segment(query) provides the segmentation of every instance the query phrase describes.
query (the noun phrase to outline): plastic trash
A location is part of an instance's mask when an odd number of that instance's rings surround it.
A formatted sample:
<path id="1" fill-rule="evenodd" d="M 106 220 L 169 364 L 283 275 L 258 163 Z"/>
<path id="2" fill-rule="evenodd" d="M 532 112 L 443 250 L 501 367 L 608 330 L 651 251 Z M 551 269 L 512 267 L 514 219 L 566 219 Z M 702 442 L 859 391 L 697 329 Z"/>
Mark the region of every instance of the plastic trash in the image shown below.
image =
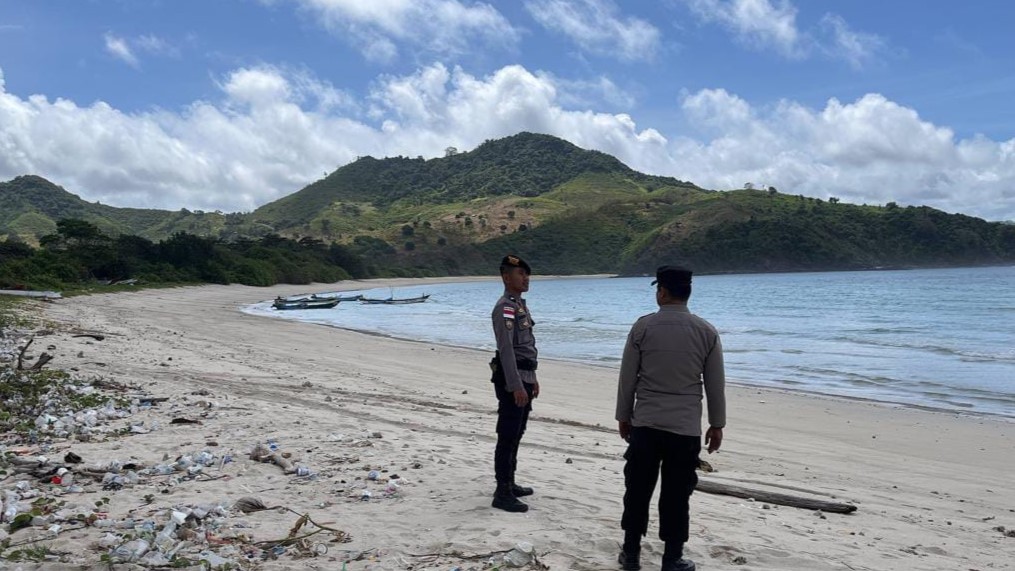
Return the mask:
<path id="1" fill-rule="evenodd" d="M 202 551 L 199 556 L 201 561 L 207 562 L 211 569 L 215 569 L 231 563 L 233 562 L 210 551 Z"/>
<path id="2" fill-rule="evenodd" d="M 135 539 L 119 546 L 113 549 L 110 555 L 113 560 L 123 562 L 133 562 L 139 559 L 150 550 L 150 545 L 148 541 L 143 539 Z"/>
<path id="3" fill-rule="evenodd" d="M 376 470 L 371 470 L 368 474 L 368 479 L 373 480 L 378 480 L 380 476 L 380 472 Z"/>
<path id="4" fill-rule="evenodd" d="M 161 552 L 167 552 L 176 544 L 176 535 L 177 523 L 174 521 L 169 521 L 156 536 L 154 542 L 155 547 Z"/>
<path id="5" fill-rule="evenodd" d="M 175 472 L 175 468 L 173 466 L 165 464 L 159 464 L 150 469 L 152 473 L 159 475 L 166 475 L 171 474 Z"/>
<path id="6" fill-rule="evenodd" d="M 506 564 L 512 567 L 522 567 L 528 565 L 534 558 L 534 548 L 531 543 L 522 541 L 516 544 L 514 548 L 504 555 L 504 560 Z"/>

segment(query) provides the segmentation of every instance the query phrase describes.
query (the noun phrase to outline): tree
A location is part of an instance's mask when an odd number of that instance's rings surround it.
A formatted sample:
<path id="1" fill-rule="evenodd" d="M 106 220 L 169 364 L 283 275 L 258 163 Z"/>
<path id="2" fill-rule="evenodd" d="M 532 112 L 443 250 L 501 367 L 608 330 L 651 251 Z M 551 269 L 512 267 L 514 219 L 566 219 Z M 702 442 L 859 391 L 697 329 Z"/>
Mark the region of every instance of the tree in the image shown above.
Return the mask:
<path id="1" fill-rule="evenodd" d="M 836 197 L 832 196 L 834 197 L 830 197 L 828 201 L 829 201 L 830 204 L 838 204 L 840 201 L 840 199 Z"/>
<path id="2" fill-rule="evenodd" d="M 458 154 L 459 150 L 454 146 L 450 146 L 445 149 L 445 157 L 450 157 Z"/>

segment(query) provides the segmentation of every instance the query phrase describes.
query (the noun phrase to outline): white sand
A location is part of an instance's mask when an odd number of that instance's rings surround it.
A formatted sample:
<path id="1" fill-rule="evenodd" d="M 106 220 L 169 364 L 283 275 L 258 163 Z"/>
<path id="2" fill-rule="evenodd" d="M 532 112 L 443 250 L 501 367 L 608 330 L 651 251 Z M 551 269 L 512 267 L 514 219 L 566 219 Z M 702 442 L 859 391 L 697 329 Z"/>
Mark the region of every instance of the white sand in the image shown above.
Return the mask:
<path id="1" fill-rule="evenodd" d="M 57 345 L 55 367 L 71 367 L 148 387 L 153 395 L 173 398 L 145 415 L 161 420 L 162 430 L 104 443 L 66 444 L 90 461 L 133 458 L 150 464 L 218 442 L 217 452 L 234 449 L 238 460 L 222 469 L 229 479 L 187 482 L 164 494 L 149 484 L 111 494 L 110 516 L 161 514 L 174 504 L 259 496 L 269 505 L 283 504 L 353 534 L 352 543 L 332 544 L 328 556 L 296 560 L 285 555 L 267 568 L 341 569 L 343 558 L 366 552 L 347 569 L 482 569 L 485 561 L 455 557 L 510 549 L 517 541 L 530 541 L 550 569 L 616 569 L 623 484 L 623 447 L 613 420 L 616 370 L 546 360 L 539 366 L 542 389 L 519 459 L 519 481 L 536 488 L 528 514 L 510 514 L 491 509 L 495 403 L 484 352 L 398 340 L 240 313 L 239 306 L 314 287 L 207 286 L 71 298 L 46 306 L 45 318 L 112 334 L 100 342 L 58 333 L 45 341 Z M 718 471 L 702 478 L 789 493 L 809 492 L 858 505 L 853 515 L 828 514 L 697 492 L 692 499 L 691 539 L 685 552 L 703 569 L 829 570 L 834 569 L 1015 569 L 1015 541 L 993 528 L 1015 526 L 1015 422 L 749 388 L 730 388 L 728 419 L 723 450 L 706 458 Z M 272 437 L 319 473 L 308 483 L 245 458 L 253 444 Z M 270 511 L 244 517 L 254 540 L 283 538 L 297 516 Z M 408 479 L 395 497 L 384 497 L 383 484 L 365 481 L 369 466 Z M 654 508 L 643 558 L 644 569 L 657 569 L 661 553 Z M 81 560 L 98 560 L 83 547 L 99 536 L 96 530 L 81 530 L 68 539 L 82 542 Z M 316 287 L 316 291 L 363 288 L 362 281 Z M 201 426 L 167 425 L 171 417 L 201 418 Z M 369 485 L 375 495 L 360 502 L 356 488 Z M 138 500 L 147 492 L 157 496 L 150 506 Z M 363 434 L 378 431 L 384 438 L 363 440 Z M 197 389 L 208 389 L 212 396 L 191 396 Z M 528 296 L 538 299 L 538 282 Z M 208 412 L 199 401 L 216 403 Z M 401 283 L 375 280 L 371 286 Z"/>

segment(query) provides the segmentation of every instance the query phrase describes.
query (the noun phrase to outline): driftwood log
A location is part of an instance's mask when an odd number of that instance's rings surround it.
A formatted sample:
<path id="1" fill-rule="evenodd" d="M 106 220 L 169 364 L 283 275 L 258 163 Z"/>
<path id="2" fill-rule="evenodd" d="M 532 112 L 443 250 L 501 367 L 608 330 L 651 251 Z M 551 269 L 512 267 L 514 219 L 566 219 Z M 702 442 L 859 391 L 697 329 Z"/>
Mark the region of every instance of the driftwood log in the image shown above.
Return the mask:
<path id="1" fill-rule="evenodd" d="M 695 490 L 707 493 L 737 497 L 786 506 L 832 513 L 838 513 L 847 514 L 856 511 L 857 507 L 851 504 L 821 500 L 781 493 L 748 488 L 701 479 L 700 478 Z"/>

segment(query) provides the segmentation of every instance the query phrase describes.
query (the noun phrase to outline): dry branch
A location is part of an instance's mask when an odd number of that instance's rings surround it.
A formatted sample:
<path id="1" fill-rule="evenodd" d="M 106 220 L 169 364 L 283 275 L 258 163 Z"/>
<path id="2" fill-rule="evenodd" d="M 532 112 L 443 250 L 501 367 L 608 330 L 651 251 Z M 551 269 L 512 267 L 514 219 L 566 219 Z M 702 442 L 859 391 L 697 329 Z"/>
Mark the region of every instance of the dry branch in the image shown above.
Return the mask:
<path id="1" fill-rule="evenodd" d="M 17 360 L 17 370 L 22 370 L 24 369 L 23 365 L 23 361 L 24 355 L 28 348 L 34 341 L 34 337 L 31 337 L 25 345 L 20 351 Z"/>

